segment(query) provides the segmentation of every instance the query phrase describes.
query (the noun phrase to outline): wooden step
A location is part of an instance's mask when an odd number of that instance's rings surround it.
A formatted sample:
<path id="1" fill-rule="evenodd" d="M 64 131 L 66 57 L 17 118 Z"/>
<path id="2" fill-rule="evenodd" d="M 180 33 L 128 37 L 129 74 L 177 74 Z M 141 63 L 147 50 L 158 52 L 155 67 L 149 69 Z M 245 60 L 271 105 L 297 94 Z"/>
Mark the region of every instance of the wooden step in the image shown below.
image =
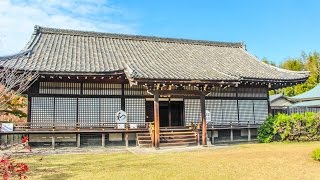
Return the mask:
<path id="1" fill-rule="evenodd" d="M 151 136 L 137 136 L 137 139 L 140 140 L 151 140 Z"/>
<path id="2" fill-rule="evenodd" d="M 144 140 L 138 140 L 138 142 L 151 142 L 151 139 L 146 139 Z"/>
<path id="3" fill-rule="evenodd" d="M 136 136 L 150 136 L 152 134 L 148 133 L 137 133 Z"/>
<path id="4" fill-rule="evenodd" d="M 160 139 L 160 143 L 170 143 L 173 142 L 171 143 L 177 142 L 175 143 L 182 142 L 194 142 L 195 144 L 196 140 L 197 139 Z"/>
<path id="5" fill-rule="evenodd" d="M 163 135 L 185 135 L 196 134 L 196 133 L 188 131 L 189 132 L 160 132 L 160 136 Z"/>
<path id="6" fill-rule="evenodd" d="M 161 137 L 166 138 L 190 138 L 197 137 L 197 136 L 192 134 L 188 135 L 173 135 L 168 134 L 164 135 L 160 135 L 160 138 L 163 138 Z"/>
<path id="7" fill-rule="evenodd" d="M 177 143 L 160 143 L 160 147 L 177 146 L 189 146 L 196 145 L 196 142 L 179 142 Z"/>
<path id="8" fill-rule="evenodd" d="M 171 126 L 169 127 L 160 127 L 160 130 L 167 129 L 189 129 L 189 127 L 181 126 Z"/>
<path id="9" fill-rule="evenodd" d="M 160 129 L 160 132 L 189 132 L 192 130 L 190 129 Z"/>
<path id="10" fill-rule="evenodd" d="M 153 146 L 150 144 L 139 144 L 139 147 L 144 148 L 151 148 Z"/>

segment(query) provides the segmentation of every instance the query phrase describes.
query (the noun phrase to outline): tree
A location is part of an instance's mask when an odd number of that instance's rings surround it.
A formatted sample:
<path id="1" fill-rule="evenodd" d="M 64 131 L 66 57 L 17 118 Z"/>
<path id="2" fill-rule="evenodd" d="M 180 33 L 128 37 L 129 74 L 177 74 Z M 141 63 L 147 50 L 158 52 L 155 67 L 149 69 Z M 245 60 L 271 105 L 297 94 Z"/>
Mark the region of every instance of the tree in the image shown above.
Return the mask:
<path id="1" fill-rule="evenodd" d="M 280 66 L 282 68 L 295 71 L 299 71 L 304 70 L 304 65 L 301 59 L 287 59 L 287 60 L 283 62 Z"/>
<path id="2" fill-rule="evenodd" d="M 310 55 L 306 58 L 306 62 L 305 66 L 308 71 L 310 71 L 310 79 L 309 83 L 313 83 L 311 84 L 315 85 L 319 83 L 320 83 L 320 56 L 318 52 L 317 51 L 313 51 L 315 52 L 308 54 Z"/>
<path id="3" fill-rule="evenodd" d="M 19 70 L 15 64 L 18 64 L 17 60 L 13 65 L 9 58 L 1 57 L 0 60 L 0 110 L 1 114 L 5 113 L 9 113 L 20 116 L 26 116 L 26 114 L 22 112 L 18 109 L 26 105 L 26 103 L 20 95 L 27 90 L 32 83 L 37 79 L 39 75 L 38 72 L 22 70 Z"/>
<path id="4" fill-rule="evenodd" d="M 265 56 L 264 59 L 263 57 L 261 61 L 267 64 L 274 66 L 276 66 L 276 63 L 275 62 L 270 60 L 270 62 Z"/>
<path id="5" fill-rule="evenodd" d="M 289 87 L 280 89 L 275 91 L 271 91 L 270 94 L 277 93 L 282 93 L 287 96 L 294 96 L 300 94 L 309 90 L 316 86 L 320 81 L 320 56 L 318 52 L 314 51 L 313 53 L 309 53 L 308 55 L 304 52 L 301 53 L 301 57 L 300 58 L 292 59 L 288 59 L 283 62 L 280 66 L 282 68 L 290 70 L 298 71 L 305 70 L 310 72 L 310 75 L 306 82 L 304 83 Z"/>

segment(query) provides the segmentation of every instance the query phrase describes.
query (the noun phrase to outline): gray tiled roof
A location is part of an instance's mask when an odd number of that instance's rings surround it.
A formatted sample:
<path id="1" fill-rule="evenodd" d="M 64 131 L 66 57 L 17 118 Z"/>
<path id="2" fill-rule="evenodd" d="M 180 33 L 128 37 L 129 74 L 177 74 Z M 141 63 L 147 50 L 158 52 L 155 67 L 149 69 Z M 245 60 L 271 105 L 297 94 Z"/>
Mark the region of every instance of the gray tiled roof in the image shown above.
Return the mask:
<path id="1" fill-rule="evenodd" d="M 45 73 L 105 73 L 117 71 L 124 71 L 129 72 L 130 77 L 144 79 L 166 79 L 189 80 L 228 80 L 259 79 L 291 81 L 305 79 L 309 74 L 302 72 L 296 72 L 284 70 L 270 66 L 261 62 L 246 51 L 242 43 L 230 43 L 167 38 L 102 33 L 57 29 L 36 26 L 34 32 L 30 41 L 22 52 L 16 56 L 2 57 L 0 59 L 10 59 L 10 64 L 22 69 L 33 70 Z"/>

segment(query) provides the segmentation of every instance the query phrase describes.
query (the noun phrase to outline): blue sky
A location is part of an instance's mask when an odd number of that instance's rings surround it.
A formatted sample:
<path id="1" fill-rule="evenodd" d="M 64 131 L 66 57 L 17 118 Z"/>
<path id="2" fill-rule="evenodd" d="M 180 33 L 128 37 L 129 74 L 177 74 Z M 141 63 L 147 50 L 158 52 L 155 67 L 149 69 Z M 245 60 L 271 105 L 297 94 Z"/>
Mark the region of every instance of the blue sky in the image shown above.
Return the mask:
<path id="1" fill-rule="evenodd" d="M 33 30 L 35 24 L 52 27 L 111 32 L 183 38 L 211 40 L 216 41 L 244 41 L 249 52 L 261 59 L 265 57 L 278 63 L 290 57 L 300 57 L 301 51 L 310 52 L 316 50 L 320 51 L 320 1 L 314 0 L 270 0 L 266 1 L 246 0 L 203 1 L 179 0 L 163 0 L 159 1 L 143 0 L 132 0 L 110 1 L 98 0 L 94 1 L 84 0 L 75 1 L 59 0 L 0 0 L 0 55 L 11 54 L 20 50 L 27 42 Z"/>

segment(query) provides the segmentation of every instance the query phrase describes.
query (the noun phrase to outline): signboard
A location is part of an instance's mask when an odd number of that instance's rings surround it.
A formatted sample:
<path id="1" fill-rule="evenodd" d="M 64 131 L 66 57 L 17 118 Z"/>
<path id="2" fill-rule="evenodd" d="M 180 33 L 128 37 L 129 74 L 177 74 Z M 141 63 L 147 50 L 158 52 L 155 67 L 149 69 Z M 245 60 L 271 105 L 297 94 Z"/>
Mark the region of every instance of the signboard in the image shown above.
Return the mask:
<path id="1" fill-rule="evenodd" d="M 117 112 L 116 115 L 116 119 L 117 127 L 120 128 L 125 128 L 125 123 L 127 123 L 127 113 L 125 111 L 121 110 Z"/>
<path id="2" fill-rule="evenodd" d="M 1 128 L 1 132 L 9 132 L 13 131 L 13 123 L 2 123 Z"/>
<path id="3" fill-rule="evenodd" d="M 207 110 L 206 111 L 206 122 L 208 123 L 212 121 L 211 114 L 211 112 Z"/>

